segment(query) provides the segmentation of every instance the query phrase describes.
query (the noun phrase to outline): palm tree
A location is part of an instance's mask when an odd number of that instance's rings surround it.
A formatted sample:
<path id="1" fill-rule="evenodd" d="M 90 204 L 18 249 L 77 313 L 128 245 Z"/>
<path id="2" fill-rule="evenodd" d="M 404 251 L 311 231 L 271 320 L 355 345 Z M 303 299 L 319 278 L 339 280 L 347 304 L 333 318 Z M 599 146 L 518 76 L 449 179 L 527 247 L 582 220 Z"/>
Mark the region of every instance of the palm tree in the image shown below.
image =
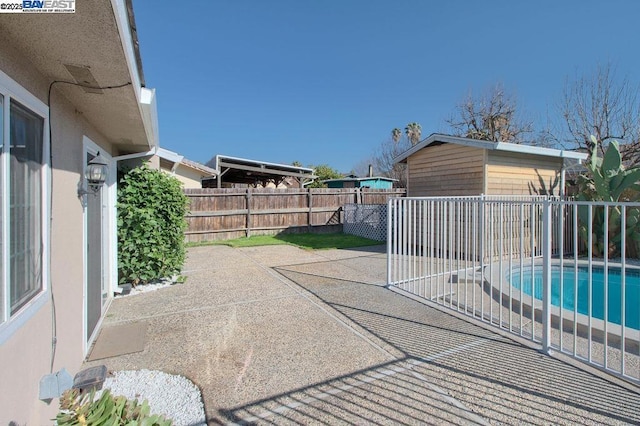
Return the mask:
<path id="1" fill-rule="evenodd" d="M 394 128 L 391 133 L 393 142 L 397 144 L 399 141 L 402 135 L 402 131 L 398 128 Z"/>
<path id="2" fill-rule="evenodd" d="M 416 145 L 420 140 L 421 136 L 421 125 L 415 122 L 413 122 L 408 124 L 405 128 L 405 133 L 410 141 L 412 146 Z"/>

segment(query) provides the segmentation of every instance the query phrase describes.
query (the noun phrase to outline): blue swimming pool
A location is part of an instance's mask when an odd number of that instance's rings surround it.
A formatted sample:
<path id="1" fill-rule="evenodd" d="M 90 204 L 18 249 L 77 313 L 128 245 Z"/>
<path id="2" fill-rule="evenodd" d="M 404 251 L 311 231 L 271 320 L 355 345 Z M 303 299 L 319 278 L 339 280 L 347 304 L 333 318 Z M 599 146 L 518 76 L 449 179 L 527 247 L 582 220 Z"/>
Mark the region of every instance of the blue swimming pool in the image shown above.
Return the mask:
<path id="1" fill-rule="evenodd" d="M 625 326 L 635 329 L 640 329 L 640 272 L 627 270 L 625 277 Z M 522 281 L 522 291 L 531 297 L 533 287 L 535 291 L 535 298 L 542 299 L 542 267 L 538 266 L 532 271 L 530 267 L 522 269 L 522 275 L 520 268 L 514 268 L 508 276 L 509 282 L 519 291 Z M 622 289 L 620 268 L 609 268 L 608 277 L 607 308 L 607 320 L 613 323 L 621 324 Z M 605 295 L 604 283 L 605 279 L 605 271 L 603 267 L 594 267 L 592 269 L 592 316 L 599 319 L 604 319 Z M 580 314 L 589 315 L 589 272 L 587 267 L 580 266 L 577 270 L 577 310 Z M 574 311 L 576 270 L 572 267 L 565 266 L 563 270 L 562 287 L 562 308 Z M 555 306 L 560 306 L 560 267 L 553 267 L 552 272 L 552 299 L 551 303 Z"/>

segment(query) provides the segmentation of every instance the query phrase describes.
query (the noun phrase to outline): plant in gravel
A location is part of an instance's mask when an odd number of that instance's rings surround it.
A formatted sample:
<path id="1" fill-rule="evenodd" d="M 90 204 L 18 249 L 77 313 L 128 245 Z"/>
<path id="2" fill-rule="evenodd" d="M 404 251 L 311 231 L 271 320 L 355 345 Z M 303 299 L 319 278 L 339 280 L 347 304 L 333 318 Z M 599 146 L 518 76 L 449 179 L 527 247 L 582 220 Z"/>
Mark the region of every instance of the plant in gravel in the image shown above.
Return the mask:
<path id="1" fill-rule="evenodd" d="M 578 176 L 579 193 L 575 199 L 582 201 L 605 201 L 609 202 L 628 201 L 637 201 L 639 193 L 640 168 L 636 167 L 627 169 L 622 162 L 618 141 L 611 141 L 602 159 L 598 155 L 597 139 L 592 135 L 593 146 L 588 164 L 588 173 Z M 620 206 L 610 206 L 608 210 L 608 216 L 607 225 L 609 246 L 605 248 L 604 243 L 605 216 L 604 211 L 605 207 L 596 207 L 592 209 L 592 221 L 591 226 L 593 253 L 602 256 L 607 249 L 608 255 L 615 256 L 620 254 L 622 236 L 621 223 L 622 210 Z M 636 207 L 626 207 L 625 212 L 627 247 L 633 257 L 637 256 L 638 243 L 640 243 L 640 210 Z M 584 242 L 587 241 L 589 229 L 588 207 L 583 206 L 578 209 L 580 234 Z"/>
<path id="2" fill-rule="evenodd" d="M 188 207 L 188 201 L 182 190 L 180 182 L 174 177 L 160 171 L 150 169 L 146 164 L 128 171 L 120 180 L 118 191 L 118 256 L 119 282 L 137 284 L 174 275 L 181 271 L 185 257 L 184 232 L 187 226 L 185 218 Z"/>
<path id="3" fill-rule="evenodd" d="M 59 412 L 55 419 L 57 424 L 63 426 L 87 425 L 140 426 L 170 426 L 173 422 L 160 415 L 151 415 L 149 406 L 146 400 L 139 404 L 137 399 L 133 401 L 121 396 L 114 397 L 108 389 L 103 391 L 99 398 L 95 399 L 95 391 L 82 394 L 76 388 L 65 392 L 60 399 L 60 407 Z"/>

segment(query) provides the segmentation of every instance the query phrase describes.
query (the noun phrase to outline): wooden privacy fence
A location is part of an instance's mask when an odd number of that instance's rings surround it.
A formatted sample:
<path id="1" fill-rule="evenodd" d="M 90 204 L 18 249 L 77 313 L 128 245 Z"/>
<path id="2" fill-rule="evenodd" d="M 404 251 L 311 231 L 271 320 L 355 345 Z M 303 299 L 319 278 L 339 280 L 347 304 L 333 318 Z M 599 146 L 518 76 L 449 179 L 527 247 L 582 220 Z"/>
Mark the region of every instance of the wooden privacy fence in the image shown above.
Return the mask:
<path id="1" fill-rule="evenodd" d="M 184 191 L 190 202 L 190 212 L 187 216 L 188 229 L 185 233 L 187 242 L 193 242 L 228 239 L 261 234 L 272 234 L 280 232 L 309 232 L 340 231 L 343 222 L 342 207 L 346 204 L 385 204 L 389 198 L 406 196 L 406 189 L 390 189 L 348 188 L 340 189 L 320 188 L 286 189 L 264 188 L 223 188 L 221 189 L 185 189 Z"/>

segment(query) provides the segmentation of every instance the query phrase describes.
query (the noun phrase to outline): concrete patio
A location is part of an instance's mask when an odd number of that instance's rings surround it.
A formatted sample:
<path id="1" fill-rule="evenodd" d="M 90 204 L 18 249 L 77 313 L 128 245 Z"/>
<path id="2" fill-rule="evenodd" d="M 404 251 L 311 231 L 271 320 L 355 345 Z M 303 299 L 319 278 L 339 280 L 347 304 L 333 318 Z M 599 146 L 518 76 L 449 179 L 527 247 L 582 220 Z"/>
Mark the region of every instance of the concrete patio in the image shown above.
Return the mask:
<path id="1" fill-rule="evenodd" d="M 105 329 L 134 323 L 146 325 L 146 342 L 142 351 L 91 362 L 86 365 L 105 364 L 110 370 L 155 369 L 188 377 L 201 389 L 209 423 L 222 424 L 640 424 L 640 395 L 637 387 L 607 379 L 559 359 L 555 359 L 494 332 L 385 289 L 386 265 L 384 247 L 344 250 L 307 251 L 286 245 L 238 249 L 220 246 L 190 248 L 185 269 L 186 283 L 146 294 L 114 300 L 102 325 Z"/>

